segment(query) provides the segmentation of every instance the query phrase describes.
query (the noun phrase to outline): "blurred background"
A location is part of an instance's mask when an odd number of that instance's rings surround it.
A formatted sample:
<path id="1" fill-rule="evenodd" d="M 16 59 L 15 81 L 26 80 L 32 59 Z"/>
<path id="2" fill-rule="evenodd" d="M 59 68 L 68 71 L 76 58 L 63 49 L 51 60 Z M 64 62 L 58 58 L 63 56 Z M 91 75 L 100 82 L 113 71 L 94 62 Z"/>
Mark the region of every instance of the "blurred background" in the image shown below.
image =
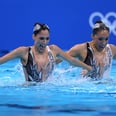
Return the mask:
<path id="1" fill-rule="evenodd" d="M 20 46 L 28 46 L 33 45 L 32 33 L 34 22 L 39 22 L 48 24 L 51 30 L 51 39 L 49 44 L 55 44 L 65 50 L 68 49 L 74 45 L 79 43 L 86 42 L 91 40 L 91 37 L 92 27 L 96 20 L 102 20 L 106 22 L 110 27 L 111 31 L 110 34 L 110 38 L 109 42 L 115 44 L 116 44 L 116 5 L 116 0 L 0 0 L 0 50 L 12 50 Z"/>

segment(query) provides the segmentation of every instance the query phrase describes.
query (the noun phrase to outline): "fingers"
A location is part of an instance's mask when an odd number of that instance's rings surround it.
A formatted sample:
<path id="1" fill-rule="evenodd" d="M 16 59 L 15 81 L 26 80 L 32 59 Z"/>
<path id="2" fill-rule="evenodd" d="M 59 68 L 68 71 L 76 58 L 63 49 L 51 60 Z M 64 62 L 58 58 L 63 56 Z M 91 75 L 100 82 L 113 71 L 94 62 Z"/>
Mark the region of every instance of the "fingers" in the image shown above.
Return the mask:
<path id="1" fill-rule="evenodd" d="M 85 69 L 83 69 L 80 74 L 84 77 L 88 75 L 88 71 Z"/>

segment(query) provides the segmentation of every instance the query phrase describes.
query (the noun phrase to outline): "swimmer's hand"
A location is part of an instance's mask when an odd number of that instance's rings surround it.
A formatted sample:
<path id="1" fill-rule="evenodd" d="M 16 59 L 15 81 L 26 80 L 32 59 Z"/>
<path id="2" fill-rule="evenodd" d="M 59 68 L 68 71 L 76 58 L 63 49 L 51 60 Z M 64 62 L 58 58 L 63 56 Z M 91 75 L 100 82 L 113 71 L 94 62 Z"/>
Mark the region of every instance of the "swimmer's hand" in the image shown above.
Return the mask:
<path id="1" fill-rule="evenodd" d="M 20 86 L 26 86 L 24 87 L 31 86 L 36 86 L 38 84 L 35 82 L 28 82 L 28 81 L 24 83 Z"/>
<path id="2" fill-rule="evenodd" d="M 95 73 L 96 72 L 99 77 L 102 77 L 104 72 L 104 63 L 100 62 L 96 64 L 96 68 L 89 67 L 88 70 L 84 69 L 81 71 L 81 75 L 84 77 L 88 77 L 88 75 L 92 74 L 90 73 Z M 97 70 L 96 71 L 96 69 L 97 69 Z"/>
<path id="3" fill-rule="evenodd" d="M 88 71 L 89 74 L 92 70 L 93 72 L 93 68 L 91 66 L 87 66 L 89 67 L 87 71 Z"/>
<path id="4" fill-rule="evenodd" d="M 83 69 L 81 72 L 81 75 L 84 77 L 88 77 L 88 76 L 93 70 L 93 69 L 90 65 L 90 70 Z"/>
<path id="5" fill-rule="evenodd" d="M 87 77 L 89 71 L 85 69 L 83 69 L 80 74 L 83 76 L 81 77 Z"/>

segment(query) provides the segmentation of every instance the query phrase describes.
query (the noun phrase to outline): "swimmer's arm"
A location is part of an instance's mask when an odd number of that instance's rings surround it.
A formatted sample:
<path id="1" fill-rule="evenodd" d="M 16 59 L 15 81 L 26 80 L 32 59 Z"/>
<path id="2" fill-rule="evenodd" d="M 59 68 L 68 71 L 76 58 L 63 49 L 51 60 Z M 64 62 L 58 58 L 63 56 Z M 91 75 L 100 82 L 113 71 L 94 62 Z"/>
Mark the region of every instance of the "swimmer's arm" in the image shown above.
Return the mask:
<path id="1" fill-rule="evenodd" d="M 10 60 L 17 58 L 21 58 L 24 50 L 24 47 L 21 47 L 17 48 L 9 53 L 1 57 L 0 58 L 0 64 L 2 64 Z"/>
<path id="2" fill-rule="evenodd" d="M 81 52 L 83 47 L 81 46 L 83 45 L 79 44 L 77 45 L 76 45 L 71 48 L 67 51 L 67 55 L 68 54 L 73 57 L 78 57 L 80 53 Z"/>
<path id="3" fill-rule="evenodd" d="M 67 54 L 73 57 L 79 57 L 80 52 L 78 51 L 83 51 L 79 49 L 81 48 L 82 50 L 82 45 L 78 45 L 80 44 L 76 45 L 71 48 L 67 51 L 66 52 Z M 56 60 L 56 64 L 60 63 L 61 61 L 62 63 L 62 59 L 61 58 L 57 58 Z"/>
<path id="4" fill-rule="evenodd" d="M 56 56 L 56 61 L 55 59 L 56 64 L 58 64 L 62 62 L 62 59 L 57 57 Z"/>
<path id="5" fill-rule="evenodd" d="M 112 51 L 113 57 L 113 59 L 116 59 L 116 46 L 111 44 L 110 45 Z"/>
<path id="6" fill-rule="evenodd" d="M 73 57 L 72 57 L 60 49 L 59 47 L 55 46 L 54 47 L 56 52 L 56 56 L 61 58 L 67 61 L 71 64 L 75 66 L 81 67 L 87 69 L 89 71 L 93 70 L 92 69 L 92 67 L 88 65 L 77 59 Z"/>

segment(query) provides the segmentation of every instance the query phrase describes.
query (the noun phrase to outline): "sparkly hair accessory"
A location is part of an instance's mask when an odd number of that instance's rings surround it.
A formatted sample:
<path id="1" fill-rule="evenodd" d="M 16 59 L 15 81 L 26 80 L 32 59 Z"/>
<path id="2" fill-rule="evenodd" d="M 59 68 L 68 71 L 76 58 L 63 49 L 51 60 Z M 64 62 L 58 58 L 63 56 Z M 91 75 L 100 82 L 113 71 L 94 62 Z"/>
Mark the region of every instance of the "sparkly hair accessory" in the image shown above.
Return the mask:
<path id="1" fill-rule="evenodd" d="M 100 27 L 101 26 L 100 23 L 96 23 L 93 28 L 94 29 L 96 29 Z"/>
<path id="2" fill-rule="evenodd" d="M 34 27 L 33 32 L 36 31 L 40 30 L 41 26 L 38 24 L 37 23 Z"/>

